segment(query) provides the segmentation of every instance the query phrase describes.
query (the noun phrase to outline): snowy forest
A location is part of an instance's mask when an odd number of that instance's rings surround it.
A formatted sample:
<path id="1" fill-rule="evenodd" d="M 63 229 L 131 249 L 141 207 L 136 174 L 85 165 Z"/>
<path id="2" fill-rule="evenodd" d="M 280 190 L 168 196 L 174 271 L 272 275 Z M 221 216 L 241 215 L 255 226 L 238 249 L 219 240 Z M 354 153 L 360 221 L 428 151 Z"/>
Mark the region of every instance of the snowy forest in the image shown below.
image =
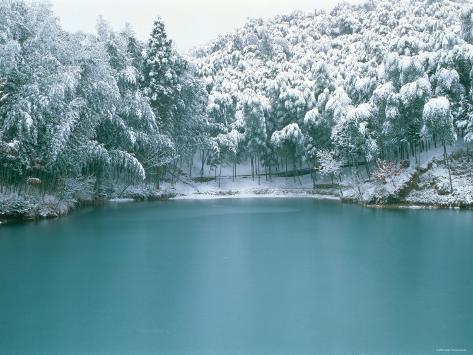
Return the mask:
<path id="1" fill-rule="evenodd" d="M 467 149 L 473 138 L 473 7 L 466 0 L 430 0 L 368 1 L 361 5 L 340 4 L 328 12 L 318 11 L 308 14 L 296 12 L 267 20 L 252 19 L 234 33 L 227 34 L 185 56 L 177 52 L 162 20 L 157 18 L 147 43 L 139 40 L 129 26 L 118 32 L 111 29 L 104 18 L 98 18 L 96 35 L 64 32 L 49 5 L 18 0 L 1 0 L 0 6 L 0 188 L 3 194 L 36 190 L 44 193 L 61 193 L 88 188 L 96 198 L 106 198 L 112 186 L 127 186 L 144 183 L 159 189 L 163 182 L 170 183 L 220 174 L 222 167 L 231 168 L 236 179 L 241 165 L 251 166 L 251 176 L 270 180 L 274 176 L 310 175 L 314 183 L 323 175 L 342 181 L 342 173 L 385 179 L 408 160 L 420 164 L 422 152 L 440 148 L 450 175 L 448 147 L 459 143 Z M 450 176 L 449 189 L 454 190 Z"/>

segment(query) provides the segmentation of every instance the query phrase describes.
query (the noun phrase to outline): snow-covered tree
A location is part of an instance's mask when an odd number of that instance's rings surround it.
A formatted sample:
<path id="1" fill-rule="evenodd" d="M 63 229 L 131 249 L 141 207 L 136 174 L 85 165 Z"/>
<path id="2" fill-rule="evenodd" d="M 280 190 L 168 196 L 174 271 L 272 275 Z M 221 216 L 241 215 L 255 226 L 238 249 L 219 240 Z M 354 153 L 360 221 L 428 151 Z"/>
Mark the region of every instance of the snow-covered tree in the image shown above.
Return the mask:
<path id="1" fill-rule="evenodd" d="M 8 97 L 7 96 L 4 92 L 3 90 L 5 85 L 6 81 L 2 79 L 0 79 L 0 106 L 4 100 Z"/>
<path id="2" fill-rule="evenodd" d="M 371 123 L 373 115 L 373 108 L 368 104 L 363 104 L 356 107 L 349 108 L 342 120 L 338 121 L 334 127 L 332 133 L 332 139 L 337 150 L 347 161 L 355 165 L 360 159 L 366 162 L 367 167 L 368 163 L 376 159 L 378 154 L 378 146 L 371 128 Z"/>
<path id="3" fill-rule="evenodd" d="M 399 174 L 399 171 L 396 170 L 396 163 L 393 161 L 379 160 L 376 165 L 376 167 L 372 174 L 373 178 L 378 181 L 385 183 L 390 182 L 394 188 L 396 188 L 395 181 L 395 176 Z"/>
<path id="4" fill-rule="evenodd" d="M 230 126 L 230 123 L 234 121 L 237 109 L 237 97 L 228 93 L 214 91 L 209 97 L 207 109 L 207 114 L 212 123 L 214 124 L 217 131 L 224 131 L 226 127 Z"/>
<path id="5" fill-rule="evenodd" d="M 453 118 L 451 113 L 449 100 L 445 97 L 437 97 L 429 100 L 425 106 L 423 112 L 423 116 L 424 126 L 423 130 L 424 136 L 438 141 L 443 145 L 451 144 L 457 139 L 453 123 Z"/>
<path id="6" fill-rule="evenodd" d="M 444 160 L 449 172 L 450 188 L 453 193 L 453 189 L 450 168 L 448 161 L 448 157 L 446 145 L 454 142 L 457 138 L 453 123 L 453 118 L 451 113 L 449 100 L 445 97 L 432 98 L 425 106 L 423 113 L 424 128 L 423 129 L 424 136 L 440 142 L 443 146 L 444 150 Z"/>
<path id="7" fill-rule="evenodd" d="M 465 40 L 471 44 L 473 44 L 473 7 L 469 7 L 463 11 L 462 18 L 461 16 L 462 22 L 462 33 Z"/>
<path id="8" fill-rule="evenodd" d="M 178 81 L 178 71 L 179 59 L 172 47 L 172 41 L 168 38 L 163 21 L 159 18 L 154 22 L 154 26 L 149 40 L 145 58 L 144 81 L 145 92 L 149 96 L 151 103 L 160 123 L 161 127 L 165 132 L 172 131 L 172 119 L 174 111 L 176 108 L 175 96 L 180 92 L 181 87 Z"/>
<path id="9" fill-rule="evenodd" d="M 0 77 L 6 78 L 5 91 L 6 96 L 0 107 L 0 130 L 5 141 L 18 141 L 18 158 L 15 162 L 22 175 L 42 173 L 55 174 L 57 157 L 71 137 L 71 131 L 78 119 L 78 110 L 82 103 L 74 94 L 79 84 L 80 70 L 74 61 L 75 56 L 74 47 L 68 35 L 62 31 L 49 8 L 43 4 L 27 4 L 23 2 L 6 1 L 0 4 L 0 26 L 1 30 L 0 51 Z"/>
<path id="10" fill-rule="evenodd" d="M 141 181 L 149 175 L 154 181 L 164 171 L 163 167 L 175 161 L 177 156 L 175 144 L 165 133 L 164 127 L 160 127 L 149 98 L 143 92 L 142 86 L 146 72 L 144 59 L 142 55 L 145 45 L 136 39 L 128 26 L 122 32 L 114 32 L 103 19 L 99 19 L 97 36 L 81 34 L 69 34 L 62 30 L 47 4 L 27 3 L 20 0 L 0 2 L 0 77 L 3 82 L 0 109 L 0 138 L 2 154 L 1 161 L 2 171 L 7 171 L 7 180 L 23 184 L 27 178 L 37 178 L 53 189 L 59 180 L 67 177 L 94 176 L 98 193 L 101 189 L 102 182 L 114 179 L 119 179 L 130 182 Z M 166 116 L 177 128 L 180 133 L 190 138 L 183 139 L 174 133 L 174 141 L 194 145 L 201 132 L 196 129 L 188 130 L 204 121 L 206 101 L 206 96 L 196 75 L 181 61 L 187 74 L 176 77 L 186 88 L 173 97 L 173 120 Z M 179 85 L 168 82 L 174 93 Z"/>
<path id="11" fill-rule="evenodd" d="M 421 139 L 423 105 L 433 96 L 447 96 L 451 102 L 451 109 L 458 128 L 467 134 L 471 81 L 470 75 L 473 59 L 471 45 L 464 43 L 470 28 L 471 14 L 466 3 L 459 1 L 411 1 L 391 2 L 385 0 L 359 5 L 342 4 L 329 13 L 320 12 L 308 15 L 279 16 L 266 21 L 252 21 L 227 37 L 222 37 L 199 50 L 196 59 L 211 96 L 225 91 L 230 83 L 240 90 L 251 89 L 269 98 L 269 106 L 266 122 L 268 137 L 292 124 L 298 124 L 305 137 L 305 159 L 315 163 L 315 152 L 324 147 L 332 150 L 336 144 L 331 133 L 333 127 L 346 125 L 345 119 L 352 106 L 370 105 L 371 116 L 365 127 L 366 140 L 358 159 L 365 155 L 393 159 L 406 159 L 428 148 Z M 278 160 L 283 151 L 275 150 L 271 153 Z"/>
<path id="12" fill-rule="evenodd" d="M 235 164 L 252 159 L 254 170 L 278 168 L 292 161 L 295 171 L 305 163 L 312 169 L 320 163 L 318 151 L 332 151 L 356 170 L 365 160 L 368 173 L 370 165 L 378 169 L 382 161 L 398 161 L 415 157 L 437 143 L 449 145 L 457 132 L 467 142 L 473 141 L 473 21 L 471 4 L 461 0 L 370 1 L 361 5 L 340 4 L 330 12 L 296 13 L 267 20 L 251 20 L 241 28 L 194 51 L 192 57 L 183 57 L 174 49 L 160 18 L 155 22 L 149 43 L 140 42 L 129 27 L 119 32 L 113 31 L 103 19 L 99 19 L 96 35 L 71 34 L 61 28 L 49 5 L 21 0 L 0 1 L 0 162 L 4 179 L 20 185 L 30 178 L 49 183 L 52 188 L 68 177 L 87 177 L 95 180 L 98 193 L 110 181 L 140 182 L 144 178 L 159 185 L 161 178 L 174 181 L 186 171 L 192 174 L 194 156 L 201 154 L 201 175 L 207 163 L 214 167 L 225 164 Z"/>
<path id="13" fill-rule="evenodd" d="M 341 161 L 336 158 L 334 151 L 325 150 L 321 150 L 317 152 L 317 158 L 319 162 L 319 166 L 318 169 L 321 175 L 326 176 L 330 176 L 332 181 L 332 186 L 336 177 L 339 181 L 340 196 L 344 195 L 343 194 L 340 184 L 342 179 L 341 174 L 343 165 Z"/>
<path id="14" fill-rule="evenodd" d="M 302 132 L 297 123 L 292 123 L 285 127 L 281 130 L 273 133 L 271 139 L 271 144 L 278 150 L 282 152 L 286 160 L 285 164 L 287 173 L 287 161 L 289 157 L 292 160 L 293 164 L 294 173 L 297 173 L 297 162 L 301 163 L 303 155 L 304 143 L 304 136 Z"/>
<path id="15" fill-rule="evenodd" d="M 205 109 L 207 105 L 207 95 L 203 88 L 203 83 L 197 78 L 195 65 L 181 57 L 173 48 L 172 41 L 168 38 L 163 21 L 159 19 L 155 21 L 145 54 L 143 85 L 157 119 L 158 127 L 161 134 L 167 135 L 174 144 L 177 153 L 181 159 L 192 159 L 196 150 L 203 145 L 205 135 L 203 131 L 206 121 Z"/>
<path id="16" fill-rule="evenodd" d="M 242 111 L 244 123 L 245 135 L 245 143 L 247 151 L 251 158 L 252 175 L 259 174 L 258 167 L 260 161 L 260 157 L 266 153 L 267 141 L 267 137 L 265 111 L 265 98 L 259 96 L 252 90 L 245 91 L 242 106 Z"/>
<path id="17" fill-rule="evenodd" d="M 324 114 L 320 112 L 318 108 L 314 108 L 306 113 L 304 120 L 304 125 L 303 127 L 306 159 L 314 166 L 317 160 L 317 153 L 319 150 L 328 148 L 331 144 L 330 137 L 330 133 L 332 128 L 331 123 Z"/>

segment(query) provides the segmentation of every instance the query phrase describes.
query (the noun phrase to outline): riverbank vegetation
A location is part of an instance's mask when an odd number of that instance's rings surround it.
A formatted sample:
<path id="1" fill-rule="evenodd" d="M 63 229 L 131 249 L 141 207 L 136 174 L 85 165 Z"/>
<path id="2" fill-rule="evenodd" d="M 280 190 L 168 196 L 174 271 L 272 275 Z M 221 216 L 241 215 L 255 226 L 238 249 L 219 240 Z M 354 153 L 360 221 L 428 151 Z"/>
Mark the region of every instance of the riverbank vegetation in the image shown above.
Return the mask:
<path id="1" fill-rule="evenodd" d="M 39 198 L 67 196 L 71 201 L 120 197 L 135 186 L 143 186 L 149 195 L 158 196 L 163 183 L 191 182 L 218 176 L 229 167 L 234 181 L 245 166 L 249 166 L 252 179 L 270 181 L 273 177 L 309 175 L 314 185 L 324 176 L 339 187 L 348 179 L 361 196 L 368 180 L 395 186 L 395 177 L 410 167 L 420 167 L 422 154 L 441 149 L 449 181 L 444 194 L 458 194 L 452 181 L 451 154 L 453 144 L 468 152 L 473 135 L 473 9 L 467 0 L 439 0 L 368 1 L 361 5 L 340 4 L 330 12 L 296 13 L 279 16 L 269 20 L 254 19 L 233 33 L 224 36 L 184 57 L 176 51 L 161 20 L 157 19 L 147 43 L 138 40 L 129 26 L 118 32 L 112 30 L 104 19 L 98 19 L 96 34 L 70 33 L 64 31 L 48 5 L 17 0 L 5 0 L 0 3 L 0 191 L 3 201 L 17 201 L 33 195 Z"/>

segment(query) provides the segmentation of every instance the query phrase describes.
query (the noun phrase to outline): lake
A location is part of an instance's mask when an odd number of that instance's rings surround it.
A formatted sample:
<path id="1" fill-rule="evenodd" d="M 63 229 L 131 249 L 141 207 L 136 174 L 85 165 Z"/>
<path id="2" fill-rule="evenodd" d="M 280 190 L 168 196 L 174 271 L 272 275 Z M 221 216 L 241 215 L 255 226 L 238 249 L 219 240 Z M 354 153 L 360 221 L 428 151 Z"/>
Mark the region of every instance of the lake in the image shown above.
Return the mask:
<path id="1" fill-rule="evenodd" d="M 92 209 L 81 209 L 64 219 L 0 226 L 0 353 L 64 354 L 68 353 L 173 354 L 302 354 L 325 353 L 432 353 L 439 349 L 473 350 L 473 211 L 371 209 L 316 199 L 271 199 L 265 198 L 118 204 Z"/>

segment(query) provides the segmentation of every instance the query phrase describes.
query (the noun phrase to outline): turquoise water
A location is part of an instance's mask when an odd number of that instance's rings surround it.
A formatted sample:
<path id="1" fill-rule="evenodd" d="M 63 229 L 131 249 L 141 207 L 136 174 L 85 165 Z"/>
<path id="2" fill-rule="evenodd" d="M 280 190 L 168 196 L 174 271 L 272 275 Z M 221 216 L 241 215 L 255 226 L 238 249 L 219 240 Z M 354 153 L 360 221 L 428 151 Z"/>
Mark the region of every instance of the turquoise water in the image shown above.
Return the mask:
<path id="1" fill-rule="evenodd" d="M 63 219 L 0 227 L 0 353 L 63 354 L 69 353 L 256 354 L 354 353 L 433 353 L 438 349 L 463 349 L 473 352 L 473 211 L 415 210 L 373 210 L 335 202 L 306 199 L 249 199 L 245 200 L 182 201 L 142 204 L 125 204 L 78 211 Z"/>

